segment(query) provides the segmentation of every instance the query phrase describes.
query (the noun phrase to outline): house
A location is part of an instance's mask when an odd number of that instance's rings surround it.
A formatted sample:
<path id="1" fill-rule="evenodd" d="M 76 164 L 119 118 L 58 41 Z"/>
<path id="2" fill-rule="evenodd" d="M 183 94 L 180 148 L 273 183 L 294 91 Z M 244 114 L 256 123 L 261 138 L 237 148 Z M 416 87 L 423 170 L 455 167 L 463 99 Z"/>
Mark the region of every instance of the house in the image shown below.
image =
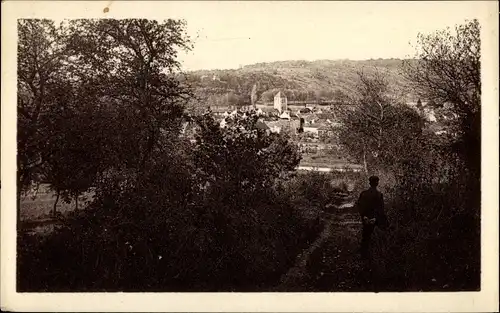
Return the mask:
<path id="1" fill-rule="evenodd" d="M 281 126 L 278 122 L 280 121 L 266 121 L 265 123 L 268 128 L 269 128 L 270 132 L 276 133 L 280 133 L 281 132 L 282 124 Z"/>
<path id="2" fill-rule="evenodd" d="M 291 117 L 289 113 L 285 111 L 286 112 L 284 112 L 279 116 L 281 119 L 285 119 L 290 120 Z"/>
<path id="3" fill-rule="evenodd" d="M 320 137 L 327 136 L 333 136 L 333 131 L 330 125 L 322 125 L 318 127 L 318 133 Z"/>
<path id="4" fill-rule="evenodd" d="M 286 95 L 280 91 L 274 97 L 274 108 L 278 110 L 280 113 L 284 112 L 288 110 L 287 103 L 288 105 Z"/>
<path id="5" fill-rule="evenodd" d="M 310 123 L 312 124 L 305 124 L 303 128 L 303 131 L 306 133 L 312 133 L 316 135 L 319 135 L 319 129 L 321 125 L 317 124 L 316 124 Z"/>
<path id="6" fill-rule="evenodd" d="M 297 131 L 301 123 L 297 120 L 293 120 L 279 119 L 277 120 L 265 120 L 266 125 L 269 127 L 272 132 L 278 132 L 276 133 L 285 132 L 289 134 L 296 134 Z"/>
<path id="7" fill-rule="evenodd" d="M 219 125 L 220 125 L 221 128 L 225 128 L 227 124 L 226 120 L 225 118 L 221 120 Z"/>
<path id="8" fill-rule="evenodd" d="M 311 115 L 307 115 L 303 116 L 305 124 L 303 125 L 308 125 L 315 124 L 319 119 L 317 115 L 315 114 L 309 114 Z"/>
<path id="9" fill-rule="evenodd" d="M 234 109 L 232 106 L 212 106 L 207 109 L 214 115 L 217 116 L 226 116 L 227 112 L 229 111 L 229 112 Z"/>
<path id="10" fill-rule="evenodd" d="M 431 122 L 437 122 L 436 115 L 433 109 L 428 107 L 424 107 L 422 111 L 424 115 L 424 116 L 427 120 Z"/>
<path id="11" fill-rule="evenodd" d="M 318 112 L 314 115 L 318 117 L 318 119 L 323 120 L 329 120 L 331 121 L 335 119 L 335 115 L 332 113 L 320 113 Z"/>
<path id="12" fill-rule="evenodd" d="M 259 121 L 256 122 L 255 127 L 255 128 L 267 131 L 271 129 L 263 122 L 259 120 Z"/>

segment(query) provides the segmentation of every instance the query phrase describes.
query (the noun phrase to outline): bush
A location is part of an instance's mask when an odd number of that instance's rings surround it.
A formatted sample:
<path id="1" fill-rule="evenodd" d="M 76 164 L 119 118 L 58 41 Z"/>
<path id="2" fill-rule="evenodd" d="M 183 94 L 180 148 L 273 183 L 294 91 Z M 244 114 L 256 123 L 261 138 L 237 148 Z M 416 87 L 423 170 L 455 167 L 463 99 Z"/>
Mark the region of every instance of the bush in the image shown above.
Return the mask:
<path id="1" fill-rule="evenodd" d="M 311 172 L 307 173 L 301 173 L 288 182 L 288 191 L 290 199 L 299 205 L 316 207 L 324 209 L 327 205 L 339 205 L 352 195 L 355 187 L 356 189 L 359 184 L 359 177 L 356 175 L 333 173 L 326 173 Z"/>
<path id="2" fill-rule="evenodd" d="M 381 263 L 387 272 L 380 278 L 387 289 L 395 290 L 479 290 L 480 282 L 480 205 L 478 201 L 473 207 L 469 207 L 471 198 L 478 197 L 468 188 L 460 167 L 453 167 L 430 174 L 425 172 L 432 166 L 428 161 L 422 159 L 418 168 L 422 175 L 407 176 L 394 190 L 388 202 L 388 216 L 392 226 L 392 230 L 383 235 L 385 245 L 379 246 Z M 446 171 L 448 178 L 442 178 Z"/>
<path id="3" fill-rule="evenodd" d="M 220 203 L 210 202 L 196 206 L 187 205 L 181 209 L 164 206 L 167 202 L 139 206 L 135 200 L 149 192 L 137 190 L 133 197 L 128 195 L 129 205 L 124 205 L 126 199 L 117 199 L 122 207 L 101 207 L 89 208 L 69 218 L 65 228 L 57 230 L 42 242 L 30 236 L 21 237 L 19 243 L 20 290 L 27 291 L 146 291 L 219 291 L 224 290 L 253 291 L 268 287 L 276 283 L 282 274 L 291 266 L 300 250 L 319 233 L 319 225 L 308 222 L 288 203 L 267 197 L 266 201 L 260 201 L 234 208 Z"/>
<path id="4" fill-rule="evenodd" d="M 31 236 L 22 236 L 19 240 L 19 289 L 25 291 L 259 291 L 271 287 L 292 264 L 298 254 L 320 231 L 320 225 L 309 220 L 287 198 L 280 195 L 278 187 L 286 176 L 288 166 L 293 168 L 298 160 L 296 152 L 286 139 L 272 134 L 260 133 L 252 138 L 254 124 L 237 123 L 237 128 L 222 130 L 211 120 L 205 120 L 207 127 L 200 132 L 201 136 L 194 147 L 178 146 L 176 151 L 153 153 L 142 173 L 135 169 L 113 168 L 105 172 L 97 182 L 95 200 L 89 207 L 69 217 L 64 228 L 57 230 L 39 243 Z M 245 157 L 246 162 L 237 162 L 224 158 L 225 154 Z M 217 162 L 201 162 L 202 158 L 209 158 Z M 215 143 L 225 142 L 225 150 Z M 272 154 L 276 158 L 268 158 L 263 154 Z"/>

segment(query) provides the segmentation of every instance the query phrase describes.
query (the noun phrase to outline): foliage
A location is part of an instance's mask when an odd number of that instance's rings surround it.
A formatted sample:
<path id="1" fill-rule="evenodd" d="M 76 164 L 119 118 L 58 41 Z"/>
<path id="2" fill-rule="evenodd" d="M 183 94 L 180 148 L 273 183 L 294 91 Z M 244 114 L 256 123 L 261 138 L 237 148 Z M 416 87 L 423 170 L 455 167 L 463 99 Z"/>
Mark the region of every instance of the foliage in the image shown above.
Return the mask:
<path id="1" fill-rule="evenodd" d="M 432 159 L 426 158 L 426 162 L 420 162 L 419 169 L 412 166 L 414 179 L 399 192 L 395 205 L 399 208 L 395 219 L 401 223 L 409 219 L 422 222 L 409 222 L 407 232 L 409 238 L 420 243 L 409 255 L 408 262 L 414 267 L 418 266 L 411 260 L 411 255 L 422 255 L 423 250 L 430 256 L 428 262 L 432 262 L 434 270 L 431 275 L 442 281 L 447 281 L 456 288 L 471 290 L 478 290 L 480 283 L 480 150 L 480 98 L 481 94 L 480 61 L 480 25 L 476 19 L 457 26 L 453 35 L 449 29 L 432 34 L 419 36 L 417 52 L 418 61 L 411 64 L 404 64 L 403 73 L 423 97 L 430 100 L 428 106 L 448 118 L 439 121 L 447 126 L 447 136 L 434 136 L 430 142 Z M 414 172 L 426 174 L 415 176 Z M 405 231 L 399 230 L 398 235 Z"/>
<path id="2" fill-rule="evenodd" d="M 357 99 L 368 99 L 366 103 L 347 116 L 345 133 L 351 131 L 361 144 L 349 144 L 348 149 L 360 160 L 366 152 L 377 151 L 376 163 L 372 157 L 366 159 L 368 165 L 384 170 L 396 178 L 396 183 L 389 190 L 389 218 L 393 229 L 384 235 L 386 244 L 379 248 L 379 258 L 387 270 L 383 279 L 383 284 L 397 286 L 397 290 L 410 290 L 429 289 L 433 281 L 442 282 L 438 289 L 446 288 L 476 290 L 479 286 L 480 253 L 479 192 L 478 185 L 480 136 L 479 111 L 480 107 L 479 46 L 479 26 L 476 20 L 457 27 L 457 35 L 453 36 L 447 31 L 419 37 L 420 46 L 416 62 L 406 62 L 402 70 L 421 98 L 431 100 L 427 105 L 441 113 L 448 109 L 452 114 L 445 135 L 436 135 L 431 127 L 433 122 L 425 122 L 414 109 L 393 104 L 389 99 L 382 101 L 386 85 L 371 81 L 363 81 L 363 91 L 372 91 Z M 463 145 L 465 141 L 469 144 L 465 150 Z M 376 108 L 370 111 L 370 105 Z M 387 179 L 381 179 L 382 185 Z"/>
<path id="3" fill-rule="evenodd" d="M 403 74 L 417 91 L 426 99 L 430 100 L 437 107 L 447 103 L 447 110 L 456 114 L 457 118 L 450 121 L 449 132 L 455 135 L 454 149 L 466 164 L 465 170 L 471 178 L 470 182 L 479 180 L 480 166 L 480 131 L 481 127 L 480 114 L 481 85 L 480 68 L 480 26 L 478 20 L 473 20 L 461 25 L 456 25 L 454 34 L 448 29 L 428 35 L 419 34 L 416 55 L 418 62 L 405 62 L 402 69 Z M 474 188 L 479 189 L 477 182 Z"/>
<path id="4" fill-rule="evenodd" d="M 323 209 L 327 206 L 332 204 L 339 205 L 343 199 L 338 195 L 347 192 L 347 188 L 346 183 L 348 180 L 345 176 L 341 184 L 334 185 L 335 178 L 333 175 L 314 172 L 306 173 L 298 175 L 288 182 L 290 191 L 294 191 L 290 195 L 291 199 L 301 205 L 316 207 Z"/>
<path id="5" fill-rule="evenodd" d="M 275 179 L 286 178 L 287 173 L 294 170 L 300 159 L 297 148 L 289 142 L 282 136 L 256 127 L 259 117 L 252 113 L 246 113 L 227 118 L 225 128 L 220 128 L 218 123 L 211 115 L 207 114 L 198 119 L 197 123 L 200 128 L 196 138 L 197 142 L 197 147 L 194 151 L 196 163 L 200 165 L 198 175 L 202 181 L 217 186 L 219 182 L 223 182 L 222 192 L 230 194 L 237 193 L 243 190 L 251 194 L 259 192 L 272 187 L 275 183 Z"/>
<path id="6" fill-rule="evenodd" d="M 184 106 L 191 92 L 174 76 L 179 67 L 179 63 L 176 59 L 178 49 L 190 49 L 190 43 L 185 34 L 185 25 L 183 21 L 169 20 L 161 22 L 133 19 L 123 20 L 78 20 L 70 22 L 69 27 L 71 33 L 68 45 L 77 60 L 83 63 L 78 69 L 80 74 L 94 80 L 94 85 L 98 90 L 98 97 L 113 101 L 120 115 L 127 119 L 126 124 L 133 130 L 131 140 L 140 147 L 135 159 L 129 159 L 126 165 L 141 171 L 149 161 L 154 150 L 161 149 L 163 137 L 178 133 Z M 129 118 L 132 114 L 136 118 Z"/>
<path id="7" fill-rule="evenodd" d="M 342 103 L 345 99 L 345 95 L 350 93 L 357 85 L 357 72 L 361 69 L 365 69 L 370 76 L 377 70 L 386 70 L 388 80 L 394 88 L 393 92 L 398 95 L 405 91 L 405 81 L 397 71 L 403 60 L 389 59 L 385 60 L 349 61 L 338 60 L 334 61 L 327 60 L 310 62 L 302 61 L 293 61 L 262 63 L 246 66 L 237 70 L 195 71 L 187 74 L 186 78 L 200 95 L 201 100 L 196 104 L 197 106 L 216 105 L 227 105 L 227 94 L 232 93 L 247 98 L 254 86 L 258 84 L 257 97 L 261 103 L 272 102 L 275 94 L 280 90 L 285 93 L 289 101 L 337 101 Z M 213 79 L 214 75 L 218 78 Z"/>
<path id="8" fill-rule="evenodd" d="M 61 91 L 68 90 L 60 83 L 64 65 L 63 59 L 65 51 L 64 44 L 64 33 L 57 28 L 51 20 L 18 20 L 18 77 L 17 86 L 18 91 L 17 106 L 19 115 L 17 137 L 18 143 L 17 178 L 18 201 L 19 201 L 21 194 L 40 179 L 42 165 L 49 156 L 48 151 L 44 147 L 51 134 L 47 129 L 51 119 L 48 113 L 51 106 L 56 106 L 61 99 Z M 17 216 L 20 217 L 18 203 Z"/>
<path id="9" fill-rule="evenodd" d="M 154 151 L 160 151 L 170 148 L 178 134 L 185 104 L 192 92 L 176 78 L 180 66 L 176 58 L 178 49 L 190 49 L 190 43 L 185 34 L 185 25 L 182 21 L 170 20 L 162 22 L 132 19 L 128 20 L 73 20 L 56 27 L 53 22 L 44 20 L 19 20 L 19 94 L 18 99 L 19 123 L 18 191 L 22 192 L 33 182 L 46 181 L 65 198 L 77 196 L 98 183 L 98 178 L 111 167 L 133 168 L 138 174 L 146 169 Z M 118 133 L 112 129 L 122 128 Z"/>
<path id="10" fill-rule="evenodd" d="M 182 74 L 176 57 L 178 49 L 190 49 L 184 22 L 172 20 L 161 22 L 127 19 L 123 20 L 75 20 L 57 27 L 51 21 L 19 20 L 18 141 L 18 191 L 25 189 L 31 184 L 45 179 L 62 198 L 76 197 L 88 189 L 95 190 L 94 203 L 68 217 L 63 226 L 42 240 L 20 233 L 18 244 L 19 289 L 25 291 L 248 291 L 263 290 L 274 284 L 319 230 L 319 223 L 311 222 L 302 206 L 314 207 L 336 202 L 340 187 L 332 185 L 330 177 L 315 174 L 292 177 L 300 158 L 297 148 L 288 138 L 257 127 L 260 122 L 254 113 L 238 114 L 227 119 L 223 126 L 210 115 L 195 116 L 196 134 L 194 143 L 179 135 L 182 123 L 186 121 L 185 107 L 196 93 L 198 103 L 248 104 L 272 98 L 277 90 L 281 90 L 291 99 L 339 99 L 355 103 L 354 110 L 342 113 L 341 144 L 352 157 L 365 164 L 366 174 L 379 173 L 383 184 L 393 178 L 388 194 L 389 214 L 393 227 L 386 250 L 386 260 L 395 265 L 387 279 L 422 286 L 434 275 L 456 277 L 456 284 L 474 284 L 478 279 L 479 231 L 478 204 L 469 199 L 478 199 L 477 160 L 464 146 L 479 147 L 479 27 L 476 21 L 459 27 L 456 38 L 445 33 L 420 37 L 423 48 L 418 60 L 406 64 L 408 77 L 424 99 L 431 99 L 436 107 L 448 101 L 458 120 L 452 118 L 448 137 L 434 134 L 420 112 L 405 105 L 397 96 L 400 86 L 394 68 L 401 60 L 374 60 L 358 63 L 346 61 L 289 62 L 256 65 L 236 71 L 224 71 Z M 386 76 L 371 68 L 356 74 L 352 64 L 386 66 Z M 456 85 L 447 75 L 459 77 Z M 422 255 L 430 256 L 423 267 Z"/>
<path id="11" fill-rule="evenodd" d="M 291 265 L 298 253 L 319 231 L 318 224 L 310 224 L 289 202 L 277 192 L 276 185 L 287 177 L 288 171 L 293 170 L 299 161 L 298 150 L 283 137 L 256 128 L 257 118 L 251 114 L 246 117 L 236 116 L 224 129 L 210 116 L 198 117 L 197 141 L 193 143 L 166 137 L 161 149 L 152 150 L 149 160 L 139 172 L 135 166 L 122 167 L 140 147 L 130 145 L 128 154 L 110 153 L 113 162 L 106 165 L 95 180 L 96 191 L 94 203 L 89 207 L 69 217 L 64 226 L 38 244 L 29 236 L 21 236 L 19 244 L 19 285 L 21 290 L 66 291 L 70 290 L 95 291 L 145 291 L 191 291 L 252 290 L 271 287 Z M 110 121 L 118 132 L 103 132 L 105 147 L 114 140 L 127 144 L 127 136 L 132 136 L 128 127 L 119 128 L 120 123 L 128 126 L 133 118 L 122 108 L 109 113 Z M 65 145 L 79 142 L 71 133 L 61 139 Z M 61 115 L 61 122 L 75 122 L 67 115 Z M 55 172 L 64 176 L 65 167 Z M 61 159 L 68 162 L 69 154 Z"/>
<path id="12" fill-rule="evenodd" d="M 351 101 L 355 104 L 354 109 L 346 112 L 342 116 L 342 125 L 338 136 L 341 145 L 346 152 L 358 162 L 365 165 L 365 171 L 367 175 L 377 173 L 381 171 L 395 171 L 407 161 L 415 158 L 415 152 L 423 147 L 424 138 L 422 130 L 424 126 L 424 120 L 417 112 L 406 105 L 391 97 L 388 93 L 389 86 L 383 75 L 379 73 L 372 78 L 361 72 L 359 73 L 360 83 Z"/>

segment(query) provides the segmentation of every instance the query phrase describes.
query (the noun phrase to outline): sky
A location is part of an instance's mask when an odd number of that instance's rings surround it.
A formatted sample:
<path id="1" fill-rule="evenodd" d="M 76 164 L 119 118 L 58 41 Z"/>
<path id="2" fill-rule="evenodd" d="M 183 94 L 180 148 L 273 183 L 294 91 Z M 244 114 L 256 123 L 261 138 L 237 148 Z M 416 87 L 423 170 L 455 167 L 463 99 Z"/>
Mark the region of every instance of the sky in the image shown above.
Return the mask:
<path id="1" fill-rule="evenodd" d="M 481 2 L 452 1 L 434 2 L 376 2 L 334 2 L 285 1 L 265 2 L 238 1 L 233 2 L 175 2 L 168 6 L 174 17 L 186 19 L 189 34 L 194 40 L 194 49 L 189 53 L 180 55 L 184 70 L 213 69 L 228 69 L 256 63 L 289 60 L 347 59 L 355 60 L 375 58 L 404 58 L 414 55 L 414 49 L 409 43 L 415 43 L 418 33 L 429 33 L 459 24 L 482 13 Z"/>
<path id="2" fill-rule="evenodd" d="M 47 5 L 30 5 L 32 15 L 51 17 L 57 21 L 68 18 L 96 17 L 97 11 L 99 17 L 115 18 L 145 18 L 161 20 L 169 18 L 184 19 L 187 23 L 187 32 L 194 42 L 194 49 L 188 53 L 178 55 L 184 70 L 215 69 L 229 69 L 261 62 L 292 60 L 350 59 L 357 60 L 384 58 L 404 58 L 413 56 L 415 50 L 410 43 L 415 44 L 418 33 L 430 33 L 463 23 L 468 19 L 498 14 L 491 6 L 492 1 L 151 1 L 108 1 L 109 14 L 102 14 L 102 2 L 81 2 L 80 7 L 68 6 L 64 14 L 55 12 L 53 8 Z"/>

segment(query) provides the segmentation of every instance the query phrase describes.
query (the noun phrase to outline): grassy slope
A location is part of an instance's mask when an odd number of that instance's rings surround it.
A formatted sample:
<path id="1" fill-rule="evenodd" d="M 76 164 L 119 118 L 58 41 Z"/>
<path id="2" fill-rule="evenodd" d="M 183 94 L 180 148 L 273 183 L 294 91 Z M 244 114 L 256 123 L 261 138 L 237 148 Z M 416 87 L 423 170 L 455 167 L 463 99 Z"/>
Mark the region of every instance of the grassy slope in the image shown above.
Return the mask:
<path id="1" fill-rule="evenodd" d="M 249 98 L 253 85 L 257 83 L 258 89 L 257 94 L 260 100 L 264 92 L 279 89 L 287 89 L 297 91 L 304 91 L 317 92 L 321 90 L 328 90 L 332 91 L 339 90 L 349 95 L 358 83 L 357 72 L 362 71 L 370 75 L 377 71 L 385 74 L 394 94 L 407 97 L 408 100 L 414 100 L 412 95 L 407 94 L 406 84 L 400 73 L 400 68 L 403 61 L 398 59 L 381 59 L 379 60 L 353 61 L 347 60 L 291 61 L 285 61 L 250 65 L 234 70 L 207 70 L 195 71 L 187 73 L 187 77 L 194 86 L 197 94 L 203 102 L 214 102 L 214 96 L 220 101 L 225 102 L 224 96 L 231 93 Z M 216 80 L 212 79 L 214 75 L 218 76 Z"/>

